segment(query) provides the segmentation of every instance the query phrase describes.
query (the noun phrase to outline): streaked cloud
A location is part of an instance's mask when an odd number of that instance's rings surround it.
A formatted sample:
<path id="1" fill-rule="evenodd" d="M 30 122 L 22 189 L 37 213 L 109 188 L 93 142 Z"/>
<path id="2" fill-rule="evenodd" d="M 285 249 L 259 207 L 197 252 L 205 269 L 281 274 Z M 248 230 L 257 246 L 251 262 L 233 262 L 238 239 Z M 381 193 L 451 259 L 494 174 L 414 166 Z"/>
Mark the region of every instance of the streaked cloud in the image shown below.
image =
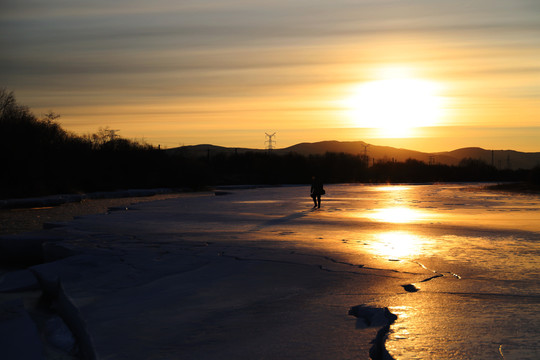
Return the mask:
<path id="1" fill-rule="evenodd" d="M 429 0 L 406 1 L 370 0 L 278 0 L 274 1 L 220 0 L 93 1 L 85 0 L 5 0 L 0 15 L 0 85 L 15 91 L 20 101 L 39 111 L 53 109 L 63 115 L 63 125 L 76 131 L 90 131 L 101 126 L 121 126 L 124 134 L 160 142 L 164 135 L 182 138 L 184 129 L 194 132 L 193 124 L 198 123 L 201 129 L 199 142 L 203 142 L 209 127 L 242 133 L 247 127 L 256 132 L 269 128 L 294 131 L 339 127 L 340 115 L 335 101 L 344 96 L 352 84 L 374 79 L 373 69 L 390 64 L 404 64 L 416 69 L 419 75 L 447 83 L 447 96 L 454 99 L 452 109 L 456 125 L 477 124 L 504 126 L 506 122 L 515 122 L 516 108 L 528 108 L 518 112 L 520 125 L 531 126 L 537 124 L 540 90 L 540 21 L 540 3 L 533 0 L 497 0 L 455 1 Z M 234 145 L 234 137 L 228 136 L 217 144 Z M 149 136 L 149 121 L 156 127 Z M 258 146 L 258 139 L 245 146 Z M 329 133 L 321 131 L 321 141 Z"/>

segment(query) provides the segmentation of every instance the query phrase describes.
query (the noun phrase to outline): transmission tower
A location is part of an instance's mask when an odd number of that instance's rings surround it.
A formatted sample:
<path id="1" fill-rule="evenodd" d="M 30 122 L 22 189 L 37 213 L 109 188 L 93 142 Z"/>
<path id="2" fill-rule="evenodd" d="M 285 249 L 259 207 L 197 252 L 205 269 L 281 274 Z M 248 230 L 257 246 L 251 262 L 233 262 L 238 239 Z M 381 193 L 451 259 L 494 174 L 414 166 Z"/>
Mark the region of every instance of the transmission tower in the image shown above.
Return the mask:
<path id="1" fill-rule="evenodd" d="M 267 144 L 267 149 L 268 151 L 272 151 L 276 142 L 274 139 L 274 137 L 276 133 L 275 132 L 272 134 L 265 133 L 266 137 L 265 143 L 265 147 Z"/>
<path id="2" fill-rule="evenodd" d="M 365 163 L 366 167 L 369 167 L 369 160 L 368 153 L 368 149 L 370 145 L 371 144 L 365 144 L 361 145 L 364 147 L 364 152 L 363 159 Z"/>

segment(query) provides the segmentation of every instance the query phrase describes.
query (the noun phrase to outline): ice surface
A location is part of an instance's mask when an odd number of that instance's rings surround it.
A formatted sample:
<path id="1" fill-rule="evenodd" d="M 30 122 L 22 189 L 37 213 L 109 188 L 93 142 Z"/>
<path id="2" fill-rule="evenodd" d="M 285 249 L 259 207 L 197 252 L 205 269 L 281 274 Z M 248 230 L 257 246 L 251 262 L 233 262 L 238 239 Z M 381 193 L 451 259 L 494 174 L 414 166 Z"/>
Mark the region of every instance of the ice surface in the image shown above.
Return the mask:
<path id="1" fill-rule="evenodd" d="M 36 326 L 25 309 L 22 300 L 16 300 L 7 302 L 0 303 L 0 354 L 2 359 L 19 360 L 24 360 L 29 359 L 36 360 L 45 359 L 43 349 Z"/>
<path id="2" fill-rule="evenodd" d="M 63 241 L 43 245 L 49 262 L 30 268 L 51 294 L 61 292 L 72 311 L 62 316 L 77 338 L 83 338 L 97 358 L 130 359 L 193 358 L 202 359 L 295 358 L 326 359 L 367 358 L 379 328 L 357 326 L 357 320 L 347 314 L 350 308 L 358 304 L 380 309 L 386 308 L 398 317 L 390 327 L 385 347 L 395 359 L 485 359 L 510 358 L 539 359 L 539 261 L 540 217 L 538 196 L 489 193 L 467 185 L 368 186 L 360 185 L 328 185 L 321 209 L 312 211 L 308 186 L 248 189 L 229 189 L 221 196 L 206 194 L 139 204 L 105 214 L 85 216 L 46 232 L 48 237 Z"/>

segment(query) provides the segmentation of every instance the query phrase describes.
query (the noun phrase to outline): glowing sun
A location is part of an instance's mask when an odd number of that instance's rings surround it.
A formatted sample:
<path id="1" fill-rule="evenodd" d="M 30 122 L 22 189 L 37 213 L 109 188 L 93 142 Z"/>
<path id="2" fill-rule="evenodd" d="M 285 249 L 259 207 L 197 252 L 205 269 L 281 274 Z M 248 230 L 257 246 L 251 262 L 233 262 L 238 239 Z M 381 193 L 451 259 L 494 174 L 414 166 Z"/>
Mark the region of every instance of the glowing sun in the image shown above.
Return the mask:
<path id="1" fill-rule="evenodd" d="M 355 127 L 374 128 L 378 130 L 378 135 L 382 137 L 407 137 L 411 135 L 413 129 L 426 126 L 433 126 L 439 123 L 443 110 L 443 98 L 439 95 L 440 85 L 434 81 L 412 78 L 390 78 L 363 83 L 354 89 L 352 95 L 344 102 L 350 119 Z"/>

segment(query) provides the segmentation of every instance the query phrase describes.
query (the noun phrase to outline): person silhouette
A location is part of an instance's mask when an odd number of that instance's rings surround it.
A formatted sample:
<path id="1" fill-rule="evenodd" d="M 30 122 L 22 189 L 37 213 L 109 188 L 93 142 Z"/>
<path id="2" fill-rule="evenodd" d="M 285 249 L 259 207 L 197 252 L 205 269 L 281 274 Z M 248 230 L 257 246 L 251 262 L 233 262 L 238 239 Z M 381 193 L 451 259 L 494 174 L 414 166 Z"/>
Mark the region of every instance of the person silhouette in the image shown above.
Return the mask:
<path id="1" fill-rule="evenodd" d="M 325 191 L 323 187 L 323 183 L 315 176 L 313 176 L 312 179 L 311 189 L 310 193 L 312 198 L 314 202 L 314 204 L 313 208 L 320 208 L 321 202 L 321 195 L 325 195 Z"/>

